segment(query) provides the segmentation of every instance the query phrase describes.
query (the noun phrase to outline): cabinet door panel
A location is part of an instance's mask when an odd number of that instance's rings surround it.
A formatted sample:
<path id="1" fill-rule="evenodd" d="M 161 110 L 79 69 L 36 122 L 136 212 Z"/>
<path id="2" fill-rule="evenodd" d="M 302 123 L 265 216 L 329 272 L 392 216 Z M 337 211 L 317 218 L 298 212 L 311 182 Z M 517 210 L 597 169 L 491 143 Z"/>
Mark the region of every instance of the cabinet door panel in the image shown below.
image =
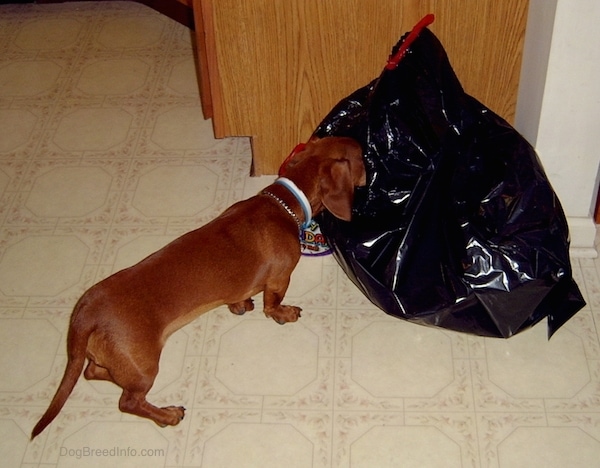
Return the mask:
<path id="1" fill-rule="evenodd" d="M 390 50 L 399 38 L 427 13 L 434 13 L 437 19 L 430 28 L 442 41 L 459 78 L 468 92 L 510 121 L 514 116 L 528 4 L 526 0 L 317 0 L 195 0 L 195 8 L 202 7 L 215 132 L 218 137 L 237 135 L 253 136 L 254 171 L 257 175 L 275 173 L 281 161 L 295 144 L 308 138 L 318 123 L 340 99 L 378 76 L 386 62 Z"/>

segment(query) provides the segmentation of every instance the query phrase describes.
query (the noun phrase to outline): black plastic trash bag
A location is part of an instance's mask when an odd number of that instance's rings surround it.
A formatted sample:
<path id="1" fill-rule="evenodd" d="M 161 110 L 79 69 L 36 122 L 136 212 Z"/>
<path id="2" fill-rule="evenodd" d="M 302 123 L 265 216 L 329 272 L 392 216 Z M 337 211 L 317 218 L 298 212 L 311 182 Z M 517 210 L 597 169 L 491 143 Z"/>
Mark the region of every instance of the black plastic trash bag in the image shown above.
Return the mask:
<path id="1" fill-rule="evenodd" d="M 390 60 L 379 78 L 342 100 L 315 130 L 314 136 L 350 136 L 362 143 L 367 171 L 367 186 L 356 190 L 352 222 L 343 222 L 324 211 L 318 222 L 339 263 L 351 279 L 373 303 L 389 314 L 410 321 L 484 336 L 509 337 L 548 317 L 549 337 L 586 304 L 573 278 L 570 264 L 568 226 L 560 204 L 531 145 L 504 120 L 464 92 L 439 41 L 426 27 L 434 18 L 430 14 L 394 47 Z"/>

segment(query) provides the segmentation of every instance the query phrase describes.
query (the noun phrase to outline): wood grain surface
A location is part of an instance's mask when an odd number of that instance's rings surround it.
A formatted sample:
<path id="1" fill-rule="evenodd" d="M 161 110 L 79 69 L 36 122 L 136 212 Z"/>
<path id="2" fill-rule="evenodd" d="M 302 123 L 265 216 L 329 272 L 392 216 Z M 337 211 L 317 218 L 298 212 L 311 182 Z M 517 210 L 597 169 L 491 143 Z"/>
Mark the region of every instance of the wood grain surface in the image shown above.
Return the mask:
<path id="1" fill-rule="evenodd" d="M 528 5 L 528 0 L 257 0 L 241 2 L 237 0 L 194 0 L 197 21 L 201 13 L 203 24 L 202 32 L 206 47 L 205 57 L 216 137 L 252 136 L 255 175 L 276 173 L 280 163 L 297 143 L 307 139 L 321 120 L 339 100 L 378 76 L 385 64 L 391 48 L 397 40 L 427 13 L 435 13 L 436 19 L 431 28 L 445 46 L 453 66 L 466 91 L 511 122 L 514 116 Z"/>

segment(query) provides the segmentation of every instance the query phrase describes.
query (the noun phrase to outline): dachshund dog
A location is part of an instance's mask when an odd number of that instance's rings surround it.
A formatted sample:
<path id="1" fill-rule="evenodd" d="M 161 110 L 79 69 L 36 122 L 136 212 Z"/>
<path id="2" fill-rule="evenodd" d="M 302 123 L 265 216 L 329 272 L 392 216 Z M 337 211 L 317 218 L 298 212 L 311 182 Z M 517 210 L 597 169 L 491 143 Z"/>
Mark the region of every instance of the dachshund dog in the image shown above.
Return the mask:
<path id="1" fill-rule="evenodd" d="M 352 138 L 327 137 L 312 140 L 286 161 L 280 178 L 253 197 L 235 204 L 211 222 L 178 238 L 132 267 L 119 271 L 91 287 L 78 301 L 70 318 L 67 340 L 68 361 L 62 380 L 48 408 L 32 431 L 33 440 L 59 413 L 77 382 L 87 361 L 83 374 L 86 379 L 109 380 L 123 389 L 118 405 L 121 411 L 151 419 L 161 426 L 176 425 L 183 419 L 185 408 L 174 406 L 159 408 L 145 400 L 157 374 L 161 350 L 170 335 L 203 313 L 225 303 L 233 313 L 240 315 L 254 308 L 251 297 L 263 291 L 264 314 L 281 324 L 296 321 L 300 316 L 301 308 L 282 304 L 292 273 L 301 256 L 299 229 L 325 208 L 342 220 L 350 220 L 355 187 L 367 183 L 360 145 Z"/>

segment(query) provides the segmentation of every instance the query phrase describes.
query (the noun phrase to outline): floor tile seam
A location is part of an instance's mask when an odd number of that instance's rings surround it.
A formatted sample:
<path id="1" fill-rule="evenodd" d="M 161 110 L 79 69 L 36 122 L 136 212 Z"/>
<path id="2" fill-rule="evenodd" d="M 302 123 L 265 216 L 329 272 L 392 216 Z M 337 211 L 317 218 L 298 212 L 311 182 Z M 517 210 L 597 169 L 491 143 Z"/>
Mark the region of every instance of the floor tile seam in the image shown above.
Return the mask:
<path id="1" fill-rule="evenodd" d="M 581 292 L 586 299 L 587 305 L 592 312 L 593 313 L 596 309 L 591 302 L 592 292 L 588 284 L 587 277 L 586 273 L 590 273 L 594 276 L 596 280 L 600 279 L 600 261 L 594 261 L 594 266 L 586 266 L 579 264 L 579 270 L 582 276 L 582 281 L 577 284 L 581 291 Z"/>
<path id="2" fill-rule="evenodd" d="M 190 404 L 186 408 L 186 416 L 191 419 L 192 414 L 195 410 L 194 402 L 196 401 L 196 397 L 199 391 L 200 371 L 197 367 L 195 374 L 195 382 L 193 388 L 192 395 L 189 400 Z M 193 432 L 190 427 L 190 430 L 185 431 L 184 443 L 182 443 L 183 451 L 183 458 L 186 458 L 188 444 L 190 443 L 191 437 L 193 437 Z M 206 327 L 203 327 L 203 333 L 202 344 L 204 341 L 205 332 Z M 197 358 L 199 363 L 201 359 Z M 188 340 L 187 346 L 189 346 L 189 342 Z M 186 353 L 186 358 L 188 357 Z"/>
<path id="3" fill-rule="evenodd" d="M 344 408 L 334 407 L 334 413 L 343 413 L 347 412 L 354 413 L 375 413 L 379 414 L 394 413 L 401 413 L 407 415 L 430 414 L 437 414 L 470 415 L 474 416 L 480 412 L 474 409 L 456 409 L 446 408 L 442 409 L 436 408 L 422 408 L 416 409 L 406 408 L 406 405 L 402 405 L 402 409 L 376 409 L 354 408 Z"/>
<path id="4" fill-rule="evenodd" d="M 4 222 L 0 223 L 0 227 L 8 229 L 16 228 L 30 228 L 35 236 L 38 234 L 34 231 L 39 229 L 52 230 L 54 235 L 63 235 L 58 231 L 61 229 L 101 228 L 110 231 L 111 226 L 106 223 L 98 223 L 88 222 L 82 219 L 78 222 L 70 218 L 63 217 L 61 218 L 56 218 L 53 222 L 28 223 Z M 131 228 L 136 227 L 162 226 L 163 225 L 151 224 L 129 224 L 125 225 L 116 225 L 115 227 Z M 45 218 L 49 220 L 53 218 Z"/>
<path id="5" fill-rule="evenodd" d="M 549 410 L 545 409 L 541 410 L 530 409 L 524 410 L 518 410 L 513 408 L 500 410 L 501 409 L 495 409 L 475 408 L 471 413 L 476 416 L 495 415 L 512 415 L 516 416 L 521 415 L 533 415 L 542 416 L 546 419 L 553 416 L 568 415 L 578 416 L 579 415 L 592 415 L 600 418 L 600 409 L 592 411 L 586 410 L 575 410 L 565 409 Z"/>
<path id="6" fill-rule="evenodd" d="M 206 411 L 218 411 L 226 409 L 250 409 L 264 413 L 328 414 L 334 416 L 346 414 L 401 414 L 414 416 L 419 414 L 428 415 L 461 415 L 468 416 L 503 415 L 535 415 L 542 416 L 573 415 L 591 415 L 600 417 L 600 411 L 586 412 L 580 412 L 560 411 L 547 413 L 543 411 L 513 411 L 473 410 L 469 411 L 459 410 L 407 410 L 403 409 L 391 410 L 355 408 L 338 408 L 334 407 L 322 408 L 309 407 L 305 408 L 258 405 L 223 404 L 219 405 L 194 405 L 194 397 L 188 398 L 192 403 L 185 407 L 189 410 Z M 94 408 L 113 409 L 113 402 L 105 403 L 96 403 L 74 399 L 69 399 L 68 407 L 65 409 Z M 47 407 L 48 402 L 44 401 L 37 402 L 33 401 L 24 403 L 6 403 L 0 402 L 0 408 L 14 409 L 19 408 L 38 408 Z M 95 395 L 101 398 L 113 399 L 116 403 L 119 397 L 119 393 L 102 393 L 94 391 Z M 27 392 L 19 392 L 1 391 L 0 395 L 20 395 Z M 115 416 L 119 409 L 115 407 Z M 0 419 L 6 419 L 3 415 Z M 83 380 L 83 373 L 81 379 Z"/>
<path id="7" fill-rule="evenodd" d="M 592 308 L 591 318 L 592 316 L 592 321 L 594 325 L 596 333 L 596 338 L 599 344 L 600 342 L 600 313 L 594 313 L 594 311 Z M 590 296 L 586 296 L 584 297 L 588 297 Z"/>
<path id="8" fill-rule="evenodd" d="M 58 95 L 55 99 L 56 106 L 55 111 L 58 106 L 58 104 L 64 102 L 68 88 L 71 84 L 71 79 L 76 73 L 77 68 L 83 57 L 85 57 L 86 49 L 85 44 L 87 39 L 92 33 L 93 28 L 91 24 L 89 24 L 82 28 L 82 36 L 77 44 L 73 49 L 72 61 L 69 70 L 64 70 L 63 77 L 64 77 L 60 82 L 60 86 L 58 91 Z M 49 115 L 48 121 L 52 121 L 55 115 Z M 64 15 L 57 15 L 58 18 L 62 18 Z"/>
<path id="9" fill-rule="evenodd" d="M 332 358 L 331 396 L 332 404 L 331 414 L 332 424 L 333 424 L 335 410 L 336 398 L 339 377 L 337 372 L 338 366 L 336 358 L 338 353 L 339 345 L 338 339 L 340 315 L 338 306 L 339 302 L 339 298 L 341 277 L 341 268 L 338 267 L 335 271 L 335 292 L 333 299 L 335 306 L 334 312 L 332 344 L 331 345 L 333 357 Z M 331 460 L 333 460 L 334 452 L 333 454 L 333 446 L 329 455 Z M 333 435 L 333 425 L 331 431 Z"/>
<path id="10" fill-rule="evenodd" d="M 38 160 L 38 158 L 43 139 L 42 137 L 45 131 L 46 126 L 46 122 L 49 118 L 42 122 L 39 131 L 40 137 L 27 152 L 27 156 L 16 158 L 10 157 L 5 159 L 0 154 L 0 166 L 3 162 L 10 163 L 16 163 L 20 162 L 24 163 L 24 167 L 22 169 L 22 175 L 21 179 L 14 188 L 8 190 L 4 193 L 14 193 L 16 194 L 24 192 L 29 193 L 31 190 L 22 190 L 23 185 L 27 183 L 26 175 L 30 173 L 33 167 Z M 31 141 L 31 137 L 24 144 L 20 145 L 21 148 L 26 147 Z M 12 201 L 16 203 L 16 199 Z M 7 210 L 8 213 L 11 210 Z"/>
<path id="11" fill-rule="evenodd" d="M 480 446 L 479 441 L 482 435 L 478 424 L 477 423 L 477 399 L 476 401 L 477 390 L 475 386 L 475 379 L 473 373 L 473 360 L 476 356 L 473 355 L 474 351 L 468 342 L 467 347 L 467 351 L 468 373 L 470 389 L 470 400 L 474 422 L 474 442 L 476 445 L 476 451 L 479 462 L 481 465 L 484 455 Z M 482 343 L 483 352 L 485 353 L 485 342 Z"/>
<path id="12" fill-rule="evenodd" d="M 389 411 L 394 412 L 401 411 L 407 413 L 449 413 L 482 414 L 486 413 L 495 414 L 503 414 L 507 413 L 522 414 L 534 413 L 547 415 L 554 414 L 600 414 L 600 408 L 592 410 L 586 409 L 580 409 L 560 408 L 556 409 L 544 407 L 540 409 L 532 408 L 521 409 L 515 408 L 504 408 L 500 409 L 492 408 L 487 408 L 476 403 L 468 409 L 462 408 L 439 408 L 433 407 L 411 408 L 410 402 L 413 398 L 398 397 L 395 401 L 399 404 L 402 399 L 402 409 L 380 409 L 348 407 L 341 407 L 335 402 L 336 411 L 364 411 L 385 412 Z M 539 397 L 540 403 L 545 402 L 545 399 Z"/>
<path id="13" fill-rule="evenodd" d="M 0 229 L 4 227 L 6 221 L 10 215 L 10 212 L 13 205 L 17 196 L 15 192 L 7 192 L 0 194 L 0 199 L 2 201 L 9 197 L 9 202 L 4 210 L 0 211 Z"/>
<path id="14" fill-rule="evenodd" d="M 49 96 L 45 97 L 45 96 L 36 95 L 29 97 L 22 97 L 14 95 L 4 95 L 0 94 L 0 110 L 25 109 L 29 109 L 31 108 L 44 109 L 56 106 L 58 104 L 59 100 L 56 95 Z M 2 99 L 6 100 L 3 104 Z"/>
<path id="15" fill-rule="evenodd" d="M 49 320 L 52 324 L 53 320 L 59 321 L 64 321 L 65 326 L 64 330 L 66 333 L 67 325 L 70 315 L 75 303 L 67 305 L 63 306 L 30 305 L 21 307 L 22 311 L 22 317 L 0 317 L 0 320 L 14 318 L 12 319 L 35 320 Z M 47 316 L 33 315 L 50 310 L 55 311 L 59 310 L 65 312 L 65 314 L 69 314 L 69 316 L 61 317 L 54 315 Z M 5 307 L 0 307 L 0 309 L 15 309 L 17 308 Z M 65 338 L 65 344 L 66 342 L 66 336 Z"/>
<path id="16" fill-rule="evenodd" d="M 114 401 L 104 404 L 96 404 L 89 402 L 77 402 L 77 400 L 73 398 L 68 398 L 68 406 L 64 405 L 64 411 L 87 409 L 115 409 L 115 416 L 121 416 L 118 406 L 119 394 L 114 394 Z M 22 403 L 13 403 L 7 404 L 0 402 L 0 408 L 15 409 L 23 408 L 24 410 L 35 409 L 37 414 L 39 409 L 46 409 L 50 403 L 51 397 L 48 397 L 48 399 L 37 402 L 33 401 L 21 404 Z M 105 398 L 110 395 L 103 394 L 98 394 L 98 397 Z M 0 419 L 14 419 L 14 418 L 3 415 Z M 49 393 L 53 393 L 55 389 L 51 388 Z M 11 393 L 9 392 L 0 392 L 0 394 Z M 20 392 L 21 395 L 26 392 Z M 41 416 L 41 412 L 38 414 Z"/>
<path id="17" fill-rule="evenodd" d="M 268 413 L 281 413 L 312 414 L 318 415 L 322 414 L 326 414 L 330 415 L 334 413 L 334 410 L 331 408 L 308 408 L 286 407 L 268 406 L 261 409 L 261 412 Z M 205 409 L 217 410 L 223 408 L 217 407 L 203 407 L 198 409 Z M 238 408 L 241 406 L 234 406 Z M 235 407 L 233 406 L 229 408 L 233 408 Z M 252 408 L 258 408 L 257 406 Z"/>
<path id="18" fill-rule="evenodd" d="M 558 415 L 595 415 L 600 416 L 600 407 L 594 410 L 586 409 L 571 409 L 567 408 L 563 409 L 557 409 L 547 408 L 543 411 L 547 416 Z"/>
<path id="19" fill-rule="evenodd" d="M 6 225 L 22 227 L 31 226 L 47 226 L 53 223 L 65 227 L 84 224 L 86 225 L 99 227 L 108 225 L 107 221 L 91 221 L 87 218 L 94 213 L 107 208 L 115 210 L 118 205 L 110 206 L 110 196 L 114 197 L 122 192 L 121 190 L 107 190 L 106 197 L 101 206 L 91 209 L 87 213 L 70 216 L 69 215 L 55 216 L 50 216 L 37 214 L 28 207 L 25 199 L 25 203 L 19 204 L 22 200 L 14 200 L 13 208 L 21 208 L 27 211 L 31 215 L 27 217 L 28 221 L 23 222 L 7 220 Z M 23 190 L 7 191 L 7 193 L 14 193 L 17 199 L 19 195 L 24 198 L 29 198 L 32 192 L 32 188 L 28 190 Z M 63 166 L 58 169 L 68 168 L 71 169 L 77 169 L 81 166 Z M 86 166 L 90 168 L 95 168 L 98 166 Z M 111 224 L 113 218 L 111 217 Z"/>
<path id="20" fill-rule="evenodd" d="M 160 55 L 157 55 L 157 78 L 154 80 L 151 93 L 151 100 L 155 99 L 160 100 L 160 96 L 156 95 L 161 86 L 165 86 L 167 81 L 166 75 L 169 70 L 168 66 L 171 64 L 172 56 L 169 52 L 169 47 L 165 45 L 165 46 L 161 51 Z M 167 26 L 168 32 L 168 36 L 165 42 L 172 44 L 176 42 L 177 29 L 169 25 Z M 164 76 L 165 82 L 161 82 L 160 76 Z M 190 57 L 193 53 L 191 47 L 189 51 Z"/>
<path id="21" fill-rule="evenodd" d="M 6 316 L 0 316 L 0 320 L 9 319 L 28 319 L 27 314 L 27 306 L 0 306 L 0 314 L 6 314 Z"/>
<path id="22" fill-rule="evenodd" d="M 53 141 L 53 137 L 55 134 L 58 127 L 54 128 L 53 125 L 58 125 L 58 121 L 57 116 L 60 116 L 61 106 L 61 97 L 57 97 L 53 102 L 49 102 L 48 109 L 48 114 L 43 119 L 39 133 L 39 137 L 33 148 L 31 149 L 30 160 L 32 164 L 38 160 L 51 160 L 55 158 L 44 158 L 44 148 L 43 146 Z"/>
<path id="23" fill-rule="evenodd" d="M 134 166 L 133 159 L 129 159 L 125 173 L 122 176 L 122 187 L 114 192 L 118 193 L 118 194 L 114 209 L 112 211 L 109 221 L 101 225 L 102 227 L 107 229 L 107 233 L 102 242 L 103 246 L 99 255 L 100 260 L 106 258 L 107 251 L 111 246 L 111 236 L 116 228 L 128 227 L 122 223 L 117 221 L 116 219 L 119 207 L 128 206 L 127 200 L 124 198 L 128 195 L 128 191 L 125 188 L 127 182 L 131 177 L 134 170 Z M 136 142 L 134 147 L 137 148 L 140 136 L 139 133 L 136 137 Z M 136 222 L 130 227 L 140 227 Z"/>

